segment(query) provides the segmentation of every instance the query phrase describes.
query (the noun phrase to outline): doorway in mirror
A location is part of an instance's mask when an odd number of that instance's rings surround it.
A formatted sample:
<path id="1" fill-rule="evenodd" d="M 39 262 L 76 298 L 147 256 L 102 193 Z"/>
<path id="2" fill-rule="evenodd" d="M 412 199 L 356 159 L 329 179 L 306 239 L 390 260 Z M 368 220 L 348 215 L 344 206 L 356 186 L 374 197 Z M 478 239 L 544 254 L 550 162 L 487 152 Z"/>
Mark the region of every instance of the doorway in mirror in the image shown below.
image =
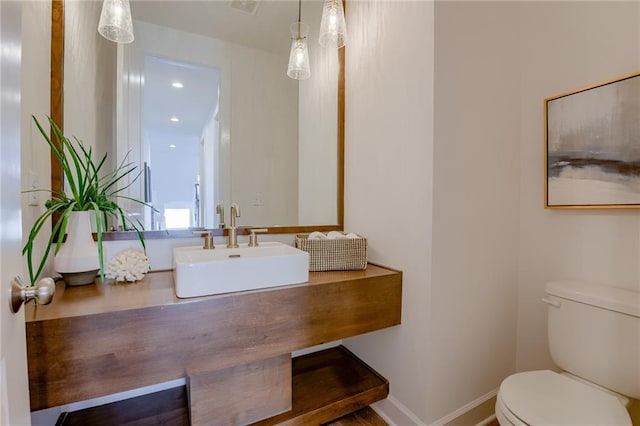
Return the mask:
<path id="1" fill-rule="evenodd" d="M 214 224 L 214 207 L 219 201 L 219 191 L 216 187 L 217 157 L 220 141 L 218 129 L 219 91 L 219 74 L 218 69 L 147 56 L 143 60 L 143 73 L 144 77 L 142 126 L 144 162 L 148 165 L 149 172 L 145 174 L 144 187 L 145 201 L 154 207 L 155 211 L 145 210 L 145 229 L 175 229 L 204 226 L 204 223 Z"/>

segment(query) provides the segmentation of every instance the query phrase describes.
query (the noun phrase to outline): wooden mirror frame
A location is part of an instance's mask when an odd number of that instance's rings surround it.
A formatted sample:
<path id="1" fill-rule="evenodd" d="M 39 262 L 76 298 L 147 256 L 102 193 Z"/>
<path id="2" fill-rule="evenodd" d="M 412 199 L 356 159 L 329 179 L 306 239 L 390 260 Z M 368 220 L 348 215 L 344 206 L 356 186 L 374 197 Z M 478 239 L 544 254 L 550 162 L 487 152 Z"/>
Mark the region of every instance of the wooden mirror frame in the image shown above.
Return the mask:
<path id="1" fill-rule="evenodd" d="M 315 225 L 265 226 L 270 234 L 286 234 L 305 233 L 315 231 L 343 230 L 344 220 L 344 150 L 345 128 L 345 47 L 338 49 L 339 66 L 337 107 L 337 153 L 338 157 L 337 186 L 337 225 Z M 50 116 L 59 127 L 64 131 L 63 125 L 64 121 L 63 111 L 64 99 L 64 38 L 65 34 L 64 19 L 64 0 L 52 0 L 51 29 L 51 43 Z M 63 188 L 63 174 L 61 165 L 55 156 L 51 152 L 51 190 L 61 192 Z M 160 231 L 144 231 L 145 239 L 181 238 L 194 236 L 187 230 L 162 230 Z M 102 235 L 105 240 L 118 240 L 137 239 L 136 232 L 108 232 Z M 215 235 L 222 235 L 227 231 L 217 228 L 213 230 Z M 54 216 L 52 222 L 53 227 L 58 218 Z M 342 2 L 346 12 L 346 0 Z M 241 233 L 248 234 L 246 229 Z"/>

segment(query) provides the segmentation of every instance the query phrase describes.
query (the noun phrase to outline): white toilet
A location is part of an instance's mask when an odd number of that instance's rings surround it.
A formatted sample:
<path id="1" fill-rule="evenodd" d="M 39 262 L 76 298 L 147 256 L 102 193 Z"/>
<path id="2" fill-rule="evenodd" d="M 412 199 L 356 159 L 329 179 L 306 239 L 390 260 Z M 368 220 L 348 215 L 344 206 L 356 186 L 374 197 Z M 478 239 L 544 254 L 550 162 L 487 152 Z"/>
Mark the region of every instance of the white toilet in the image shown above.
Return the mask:
<path id="1" fill-rule="evenodd" d="M 607 426 L 631 426 L 632 422 L 627 409 L 631 398 L 640 399 L 640 293 L 612 287 L 572 281 L 556 281 L 547 284 L 544 302 L 548 304 L 548 339 L 552 360 L 565 372 L 559 373 L 547 370 L 524 372 L 507 377 L 502 383 L 498 392 L 496 407 L 496 416 L 501 426 L 514 425 L 545 426 L 584 426 L 588 425 Z"/>

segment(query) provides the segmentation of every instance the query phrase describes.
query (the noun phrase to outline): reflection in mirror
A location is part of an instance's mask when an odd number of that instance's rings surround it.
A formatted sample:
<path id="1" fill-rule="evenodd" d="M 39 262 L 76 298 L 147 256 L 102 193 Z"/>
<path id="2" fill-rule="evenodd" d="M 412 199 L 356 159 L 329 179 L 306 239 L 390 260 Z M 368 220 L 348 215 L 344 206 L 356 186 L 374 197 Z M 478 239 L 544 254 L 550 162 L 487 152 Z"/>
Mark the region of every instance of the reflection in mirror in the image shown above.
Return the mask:
<path id="1" fill-rule="evenodd" d="M 205 212 L 213 213 L 214 196 L 220 193 L 215 189 L 218 153 L 214 152 L 214 147 L 219 146 L 217 128 L 218 110 L 219 74 L 217 69 L 146 56 L 144 60 L 144 85 L 142 91 L 142 117 L 144 165 L 145 174 L 142 181 L 144 201 L 154 206 L 155 211 L 145 208 L 145 229 L 174 229 L 205 226 Z M 215 223 L 211 220 L 206 220 L 210 227 Z M 178 169 L 182 173 L 171 173 Z"/>
<path id="2" fill-rule="evenodd" d="M 115 45 L 101 39 L 95 29 L 101 2 L 66 0 L 65 5 L 65 41 L 64 118 L 65 133 L 92 143 L 99 152 L 109 152 L 113 162 L 122 161 L 125 155 L 138 164 L 144 175 L 127 189 L 127 195 L 150 202 L 158 212 L 132 210 L 148 229 L 182 228 L 196 226 L 223 227 L 220 205 L 227 210 L 232 201 L 242 206 L 241 226 L 287 226 L 287 232 L 297 232 L 291 226 L 332 225 L 339 229 L 342 221 L 342 178 L 343 98 L 342 51 L 321 48 L 317 43 L 322 1 L 303 1 L 301 18 L 311 26 L 310 43 L 311 79 L 303 81 L 288 79 L 286 74 L 290 43 L 288 31 L 290 23 L 297 19 L 297 2 L 262 0 L 254 14 L 231 8 L 228 2 L 170 1 L 131 1 L 136 40 L 130 45 Z M 80 87 L 78 81 L 88 81 L 88 87 Z"/>

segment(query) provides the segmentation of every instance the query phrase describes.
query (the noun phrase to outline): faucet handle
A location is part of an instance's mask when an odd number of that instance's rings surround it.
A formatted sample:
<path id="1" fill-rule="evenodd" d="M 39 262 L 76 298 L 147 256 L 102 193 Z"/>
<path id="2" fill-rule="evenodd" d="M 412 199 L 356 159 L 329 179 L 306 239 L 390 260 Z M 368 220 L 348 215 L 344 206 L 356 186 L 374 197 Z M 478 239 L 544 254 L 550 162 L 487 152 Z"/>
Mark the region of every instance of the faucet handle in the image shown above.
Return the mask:
<path id="1" fill-rule="evenodd" d="M 213 235 L 211 230 L 195 230 L 191 232 L 196 235 L 200 235 L 203 239 L 203 249 L 209 250 L 211 249 L 215 249 L 214 240 Z"/>
<path id="2" fill-rule="evenodd" d="M 257 234 L 260 233 L 264 233 L 268 232 L 268 228 L 252 228 L 251 230 L 250 228 L 250 233 L 248 241 L 248 247 L 256 247 L 259 245 L 258 240 Z"/>
<path id="3" fill-rule="evenodd" d="M 224 204 L 217 204 L 216 209 L 216 214 L 220 215 L 219 216 L 219 228 L 225 228 L 225 221 L 224 214 L 225 216 L 224 208 Z"/>

